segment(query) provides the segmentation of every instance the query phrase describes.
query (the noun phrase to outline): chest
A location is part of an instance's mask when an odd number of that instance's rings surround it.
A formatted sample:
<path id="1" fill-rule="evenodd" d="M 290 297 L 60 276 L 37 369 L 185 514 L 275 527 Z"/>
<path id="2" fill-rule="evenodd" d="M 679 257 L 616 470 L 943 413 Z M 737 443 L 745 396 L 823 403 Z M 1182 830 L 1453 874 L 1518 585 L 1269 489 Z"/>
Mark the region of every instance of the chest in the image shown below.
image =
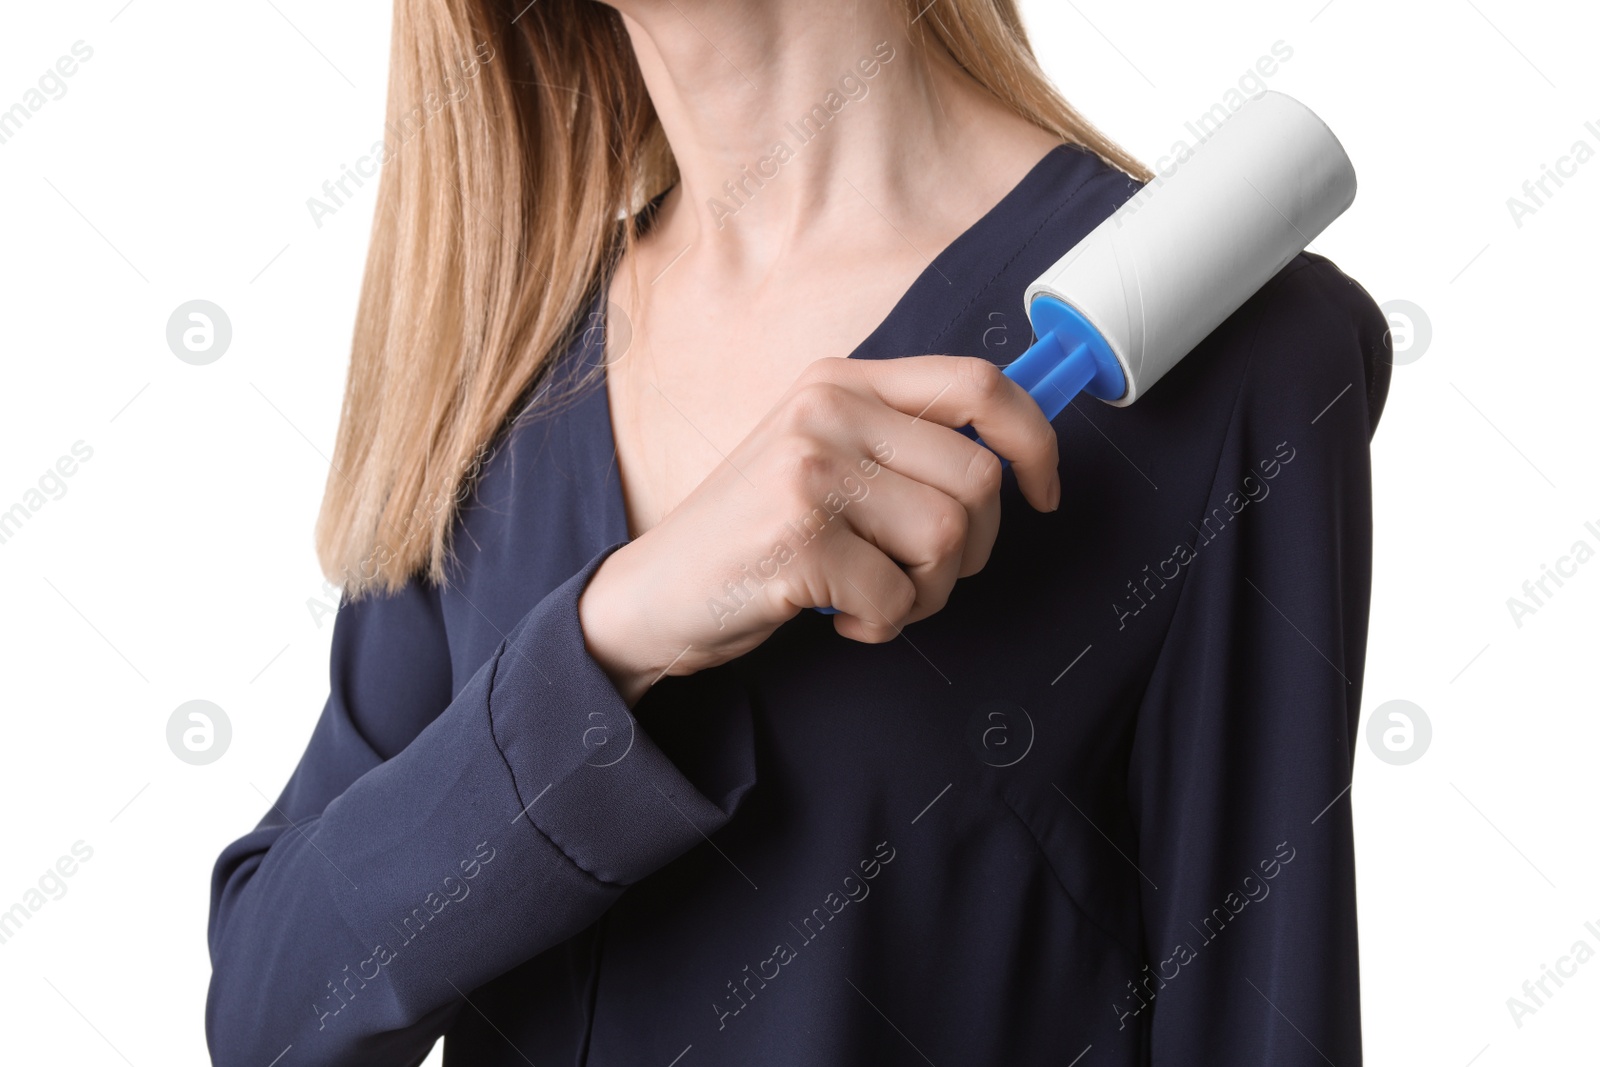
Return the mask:
<path id="1" fill-rule="evenodd" d="M 811 363 L 825 357 L 849 357 L 889 313 L 917 273 L 917 263 L 891 263 L 882 270 L 821 271 L 791 278 L 779 290 L 763 295 L 731 293 L 718 296 L 714 285 L 656 283 L 642 300 L 636 291 L 624 302 L 613 292 L 606 335 L 606 395 L 631 537 L 638 537 L 666 517 L 719 463 L 723 463 Z"/>

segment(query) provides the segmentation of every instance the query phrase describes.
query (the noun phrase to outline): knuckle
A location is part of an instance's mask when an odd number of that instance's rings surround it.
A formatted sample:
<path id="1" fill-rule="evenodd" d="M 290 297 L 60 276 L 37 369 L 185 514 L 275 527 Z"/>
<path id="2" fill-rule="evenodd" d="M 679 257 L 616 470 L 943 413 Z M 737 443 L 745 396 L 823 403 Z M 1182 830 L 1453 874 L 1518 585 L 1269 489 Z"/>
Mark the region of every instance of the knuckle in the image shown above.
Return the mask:
<path id="1" fill-rule="evenodd" d="M 765 590 L 771 602 L 792 605 L 804 605 L 814 603 L 815 599 L 804 581 L 794 576 L 786 574 L 767 580 Z"/>
<path id="2" fill-rule="evenodd" d="M 968 530 L 968 516 L 965 508 L 956 502 L 947 498 L 935 507 L 934 520 L 927 529 L 932 559 L 941 560 L 960 554 L 964 548 Z"/>
<path id="3" fill-rule="evenodd" d="M 1002 484 L 1003 468 L 999 457 L 989 449 L 980 447 L 975 449 L 970 459 L 966 477 L 967 483 L 979 499 L 987 500 L 998 493 Z"/>
<path id="4" fill-rule="evenodd" d="M 838 417 L 848 391 L 832 381 L 817 380 L 806 382 L 794 390 L 786 407 L 790 425 L 810 429 L 830 424 Z"/>
<path id="5" fill-rule="evenodd" d="M 1035 425 L 1038 445 L 1041 450 L 1054 457 L 1059 455 L 1059 437 L 1052 423 L 1045 418 L 1041 410 L 1038 419 Z"/>
<path id="6" fill-rule="evenodd" d="M 837 357 L 825 357 L 813 361 L 805 366 L 796 380 L 802 385 L 839 382 L 843 374 L 848 372 L 848 360 Z"/>
<path id="7" fill-rule="evenodd" d="M 780 444 L 785 483 L 797 497 L 789 503 L 806 506 L 811 504 L 812 489 L 830 476 L 835 465 L 835 457 L 825 443 L 808 433 L 791 433 L 783 438 Z"/>
<path id="8" fill-rule="evenodd" d="M 1004 375 L 998 367 L 987 360 L 976 357 L 963 357 L 957 365 L 957 379 L 976 403 L 986 406 L 993 403 L 1000 395 L 1006 383 Z"/>

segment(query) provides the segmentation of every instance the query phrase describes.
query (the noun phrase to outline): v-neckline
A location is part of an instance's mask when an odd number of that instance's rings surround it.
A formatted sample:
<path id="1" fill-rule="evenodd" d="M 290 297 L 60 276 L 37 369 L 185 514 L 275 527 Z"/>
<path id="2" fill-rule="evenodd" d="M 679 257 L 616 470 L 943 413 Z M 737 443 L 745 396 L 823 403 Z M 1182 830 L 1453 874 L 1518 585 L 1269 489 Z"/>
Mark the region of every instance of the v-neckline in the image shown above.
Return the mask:
<path id="1" fill-rule="evenodd" d="M 907 307 L 915 303 L 925 289 L 939 284 L 954 289 L 957 284 L 949 275 L 970 276 L 973 257 L 968 248 L 1031 192 L 1036 184 L 1047 177 L 1047 171 L 1067 153 L 1082 150 L 1067 142 L 1052 147 L 994 204 L 936 254 L 907 287 L 880 322 L 849 352 L 847 359 L 873 359 L 894 357 L 872 354 L 880 337 L 896 325 Z M 610 452 L 608 468 L 600 480 L 607 494 L 603 526 L 604 546 L 634 541 L 628 529 L 627 508 L 623 489 L 607 379 L 608 367 L 602 355 L 600 374 L 596 377 L 602 439 L 596 453 Z M 594 299 L 588 321 L 600 321 L 602 329 L 593 332 L 604 338 L 610 306 L 609 289 L 603 285 Z M 957 262 L 969 266 L 968 270 L 956 270 Z"/>

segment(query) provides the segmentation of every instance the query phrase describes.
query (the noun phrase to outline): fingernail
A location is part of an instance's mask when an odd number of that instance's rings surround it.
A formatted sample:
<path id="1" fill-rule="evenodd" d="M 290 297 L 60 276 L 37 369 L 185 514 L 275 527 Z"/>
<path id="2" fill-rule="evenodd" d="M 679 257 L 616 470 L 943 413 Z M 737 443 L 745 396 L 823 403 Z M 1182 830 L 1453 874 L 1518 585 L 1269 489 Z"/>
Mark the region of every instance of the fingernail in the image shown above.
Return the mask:
<path id="1" fill-rule="evenodd" d="M 1049 504 L 1048 511 L 1053 512 L 1059 508 L 1061 496 L 1061 483 L 1059 473 L 1054 476 L 1049 495 Z"/>

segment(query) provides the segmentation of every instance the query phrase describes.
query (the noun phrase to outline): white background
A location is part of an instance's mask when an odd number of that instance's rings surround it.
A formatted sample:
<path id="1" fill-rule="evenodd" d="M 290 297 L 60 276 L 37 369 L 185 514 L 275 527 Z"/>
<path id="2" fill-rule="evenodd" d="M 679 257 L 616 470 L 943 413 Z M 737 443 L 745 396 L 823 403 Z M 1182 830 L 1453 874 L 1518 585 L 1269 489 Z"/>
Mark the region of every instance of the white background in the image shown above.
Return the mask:
<path id="1" fill-rule="evenodd" d="M 12 5 L 0 43 L 0 110 L 11 106 L 80 39 L 94 54 L 0 151 L 1 511 L 16 503 L 79 440 L 94 454 L 0 551 L 0 626 L 6 711 L 0 770 L 0 911 L 16 903 L 79 840 L 94 854 L 0 951 L 5 1062 L 202 1064 L 208 876 L 217 851 L 256 822 L 298 758 L 325 695 L 329 631 L 310 535 L 332 447 L 374 187 L 315 227 L 304 202 L 381 136 L 389 15 L 382 2 L 103 0 L 94 3 Z M 1357 205 L 1315 243 L 1382 302 L 1410 300 L 1431 320 L 1432 344 L 1405 352 L 1375 444 L 1376 572 L 1363 720 L 1387 700 L 1413 700 L 1432 720 L 1432 746 L 1410 765 L 1382 763 L 1362 739 L 1351 797 L 1357 822 L 1364 1016 L 1369 1064 L 1483 1065 L 1594 1062 L 1600 960 L 1587 964 L 1518 1028 L 1505 1002 L 1581 938 L 1600 950 L 1600 862 L 1595 827 L 1598 560 L 1585 565 L 1518 627 L 1506 602 L 1581 539 L 1598 549 L 1596 371 L 1600 158 L 1584 165 L 1518 226 L 1506 202 L 1581 139 L 1600 151 L 1600 104 L 1593 52 L 1600 25 L 1590 5 L 1474 0 L 1302 0 L 1220 4 L 1031 0 L 1024 5 L 1043 63 L 1077 106 L 1142 158 L 1153 162 L 1279 40 L 1294 50 L 1265 84 L 1304 99 L 1338 131 L 1361 176 Z M 234 325 L 231 349 L 209 367 L 182 364 L 165 345 L 167 316 L 194 297 L 222 305 Z M 166 721 L 178 704 L 200 697 L 223 706 L 233 726 L 231 748 L 209 767 L 183 764 L 166 747 Z"/>

